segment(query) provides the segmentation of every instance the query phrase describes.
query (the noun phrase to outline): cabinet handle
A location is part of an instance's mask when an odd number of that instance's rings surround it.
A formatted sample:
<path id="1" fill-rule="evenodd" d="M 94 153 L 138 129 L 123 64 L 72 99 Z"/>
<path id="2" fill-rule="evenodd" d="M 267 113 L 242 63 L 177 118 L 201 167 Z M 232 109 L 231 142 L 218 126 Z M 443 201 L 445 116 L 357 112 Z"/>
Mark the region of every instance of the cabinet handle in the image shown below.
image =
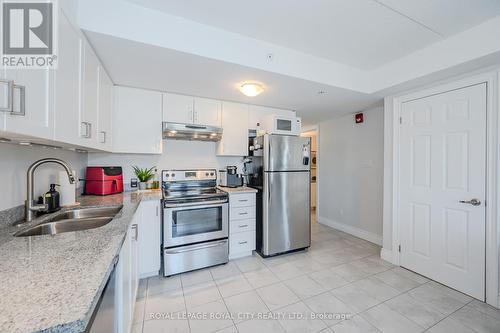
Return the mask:
<path id="1" fill-rule="evenodd" d="M 101 131 L 100 133 L 102 134 L 102 138 L 101 143 L 104 143 L 102 144 L 106 143 L 106 131 Z"/>
<path id="2" fill-rule="evenodd" d="M 198 115 L 197 111 L 194 111 L 194 122 L 197 123 L 198 123 Z"/>
<path id="3" fill-rule="evenodd" d="M 81 124 L 85 126 L 85 134 L 81 136 L 84 138 L 90 139 L 91 137 L 91 123 L 87 122 L 82 122 Z"/>
<path id="4" fill-rule="evenodd" d="M 241 200 L 241 199 L 237 201 L 242 202 L 247 202 L 248 200 L 249 199 Z"/>
<path id="5" fill-rule="evenodd" d="M 13 91 L 17 89 L 19 90 L 20 100 L 20 110 L 16 112 L 15 110 L 14 112 L 14 106 L 12 103 L 12 110 L 11 114 L 13 115 L 20 116 L 25 116 L 26 106 L 26 90 L 25 86 L 13 84 Z"/>
<path id="6" fill-rule="evenodd" d="M 159 210 L 157 205 L 156 208 L 156 216 L 159 216 Z"/>
<path id="7" fill-rule="evenodd" d="M 14 81 L 10 80 L 0 80 L 0 83 L 7 84 L 7 90 L 8 88 L 7 95 L 7 103 L 6 107 L 4 107 L 0 108 L 0 112 L 7 112 L 12 113 L 13 111 L 13 107 Z"/>
<path id="8" fill-rule="evenodd" d="M 243 228 L 248 227 L 248 224 L 244 224 L 246 225 L 239 225 L 239 228 Z"/>
<path id="9" fill-rule="evenodd" d="M 239 215 L 248 215 L 248 212 L 243 212 L 245 213 L 239 213 Z"/>
<path id="10" fill-rule="evenodd" d="M 194 122 L 194 118 L 193 120 L 194 114 L 194 110 L 189 110 L 188 112 L 189 120 L 192 122 Z"/>
<path id="11" fill-rule="evenodd" d="M 138 240 L 138 224 L 133 224 L 131 227 L 134 231 L 135 232 L 133 240 L 136 241 Z"/>
<path id="12" fill-rule="evenodd" d="M 246 244 L 249 242 L 245 241 L 243 242 L 239 242 L 240 245 Z"/>

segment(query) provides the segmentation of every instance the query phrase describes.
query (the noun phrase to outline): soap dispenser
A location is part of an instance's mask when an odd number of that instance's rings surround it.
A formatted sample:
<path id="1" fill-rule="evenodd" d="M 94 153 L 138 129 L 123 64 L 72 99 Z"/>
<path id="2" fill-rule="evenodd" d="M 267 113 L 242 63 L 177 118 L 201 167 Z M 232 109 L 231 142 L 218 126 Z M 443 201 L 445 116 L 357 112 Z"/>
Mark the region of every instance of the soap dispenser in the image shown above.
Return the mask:
<path id="1" fill-rule="evenodd" d="M 44 198 L 44 202 L 47 206 L 47 212 L 50 213 L 60 210 L 60 196 L 59 192 L 56 191 L 55 187 L 60 185 L 56 184 L 50 184 L 50 188 L 48 192 L 45 193 Z"/>

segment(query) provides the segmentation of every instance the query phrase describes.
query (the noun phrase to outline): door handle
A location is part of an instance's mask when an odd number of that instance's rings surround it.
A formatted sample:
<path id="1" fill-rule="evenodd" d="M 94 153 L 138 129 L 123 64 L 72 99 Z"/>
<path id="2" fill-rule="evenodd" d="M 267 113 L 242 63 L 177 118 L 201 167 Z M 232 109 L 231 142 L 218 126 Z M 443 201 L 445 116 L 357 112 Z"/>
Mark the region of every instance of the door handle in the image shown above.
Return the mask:
<path id="1" fill-rule="evenodd" d="M 83 124 L 85 129 L 85 134 L 82 135 L 83 138 L 91 139 L 91 123 L 87 122 L 81 122 L 82 126 Z"/>
<path id="2" fill-rule="evenodd" d="M 133 240 L 136 241 L 138 241 L 138 224 L 133 224 L 131 227 L 133 231 L 134 229 L 134 236 Z"/>
<path id="3" fill-rule="evenodd" d="M 104 143 L 102 144 L 106 143 L 106 131 L 102 131 L 100 132 L 102 136 L 101 135 L 101 139 L 100 143 Z"/>
<path id="4" fill-rule="evenodd" d="M 479 206 L 481 205 L 481 201 L 479 199 L 473 198 L 475 199 L 467 200 L 461 200 L 458 202 L 465 204 L 469 204 L 475 206 Z"/>
<path id="5" fill-rule="evenodd" d="M 14 115 L 21 116 L 25 116 L 26 112 L 26 91 L 25 86 L 13 84 L 13 91 L 17 89 L 19 92 L 20 103 L 19 106 L 20 107 L 19 111 L 14 111 L 14 107 L 12 104 L 12 109 L 11 114 Z"/>
<path id="6" fill-rule="evenodd" d="M 1 83 L 7 84 L 7 103 L 5 108 L 1 106 L 0 111 L 3 112 L 7 112 L 12 113 L 13 111 L 14 83 L 14 81 L 10 80 L 0 80 L 0 84 Z"/>

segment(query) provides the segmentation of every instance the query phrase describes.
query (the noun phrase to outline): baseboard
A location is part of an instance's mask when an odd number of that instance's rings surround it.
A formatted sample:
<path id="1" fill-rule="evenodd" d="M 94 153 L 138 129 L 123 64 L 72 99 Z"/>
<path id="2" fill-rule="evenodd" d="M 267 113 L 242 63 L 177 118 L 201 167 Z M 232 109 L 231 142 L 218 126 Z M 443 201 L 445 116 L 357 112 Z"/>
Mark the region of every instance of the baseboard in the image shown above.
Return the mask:
<path id="1" fill-rule="evenodd" d="M 393 260 L 392 251 L 385 249 L 387 248 L 382 248 L 380 253 L 381 259 L 382 259 L 390 263 L 393 263 Z"/>
<path id="2" fill-rule="evenodd" d="M 374 233 L 370 232 L 351 226 L 341 223 L 322 217 L 317 217 L 318 222 L 325 225 L 339 230 L 368 241 L 376 244 L 382 247 L 382 237 Z"/>

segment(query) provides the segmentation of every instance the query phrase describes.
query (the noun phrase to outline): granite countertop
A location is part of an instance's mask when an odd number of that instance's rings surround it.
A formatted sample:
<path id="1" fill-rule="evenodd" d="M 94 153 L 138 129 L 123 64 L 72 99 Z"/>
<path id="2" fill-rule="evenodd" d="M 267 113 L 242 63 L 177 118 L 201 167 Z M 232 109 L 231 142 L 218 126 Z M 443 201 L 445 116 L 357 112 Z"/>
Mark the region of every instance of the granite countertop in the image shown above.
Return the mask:
<path id="1" fill-rule="evenodd" d="M 250 187 L 245 186 L 233 188 L 229 187 L 218 186 L 218 189 L 230 194 L 239 193 L 255 193 L 259 192 L 255 189 Z"/>
<path id="2" fill-rule="evenodd" d="M 114 260 L 119 253 L 128 228 L 141 200 L 161 200 L 161 191 L 136 193 L 132 192 L 108 196 L 83 196 L 79 198 L 82 207 L 89 207 L 123 205 L 122 211 L 107 225 L 94 229 L 51 235 L 24 237 L 13 237 L 14 233 L 22 228 L 6 225 L 0 227 L 0 296 L 0 333 L 19 332 L 84 332 L 113 268 Z M 52 217 L 48 214 L 43 220 Z"/>

